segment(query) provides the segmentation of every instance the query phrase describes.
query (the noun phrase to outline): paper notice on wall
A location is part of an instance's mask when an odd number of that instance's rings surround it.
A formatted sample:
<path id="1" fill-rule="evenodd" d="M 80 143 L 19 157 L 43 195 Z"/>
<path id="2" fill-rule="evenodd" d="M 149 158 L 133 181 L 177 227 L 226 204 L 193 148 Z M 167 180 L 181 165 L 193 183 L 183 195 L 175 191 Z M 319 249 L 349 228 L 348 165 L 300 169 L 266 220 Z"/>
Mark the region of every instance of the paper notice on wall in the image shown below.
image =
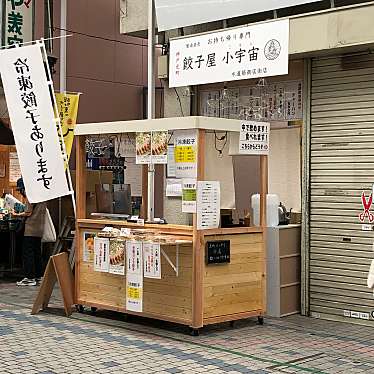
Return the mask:
<path id="1" fill-rule="evenodd" d="M 94 240 L 94 270 L 100 272 L 108 272 L 109 270 L 109 238 L 105 238 L 95 237 Z"/>
<path id="2" fill-rule="evenodd" d="M 83 261 L 86 262 L 93 262 L 94 260 L 94 239 L 96 236 L 96 234 L 91 232 L 84 232 L 83 235 Z"/>
<path id="3" fill-rule="evenodd" d="M 109 251 L 110 253 L 110 258 L 109 273 L 121 275 L 125 275 L 125 259 L 126 241 L 122 240 L 115 239 L 111 239 L 110 242 L 110 247 Z"/>
<path id="4" fill-rule="evenodd" d="M 167 164 L 168 158 L 168 131 L 155 131 L 157 132 L 152 132 L 151 141 L 151 162 L 154 164 Z"/>
<path id="5" fill-rule="evenodd" d="M 169 197 L 181 197 L 182 195 L 182 180 L 180 179 L 167 179 L 166 182 L 166 196 Z"/>
<path id="6" fill-rule="evenodd" d="M 161 279 L 161 249 L 159 243 L 149 243 L 143 242 L 143 247 L 144 269 L 144 277 L 146 278 Z"/>
<path id="7" fill-rule="evenodd" d="M 220 221 L 220 183 L 216 181 L 197 181 L 197 230 L 211 229 L 218 228 Z"/>
<path id="8" fill-rule="evenodd" d="M 191 129 L 193 130 L 188 130 L 178 131 L 175 136 L 174 149 L 174 153 L 176 168 L 176 174 L 175 172 L 177 178 L 197 178 L 197 130 Z"/>
<path id="9" fill-rule="evenodd" d="M 136 164 L 150 164 L 151 162 L 151 133 L 149 132 L 139 132 L 141 133 L 136 133 Z"/>
<path id="10" fill-rule="evenodd" d="M 174 149 L 174 145 L 168 145 L 167 172 L 167 176 L 168 178 L 172 178 L 176 177 L 176 167 Z"/>
<path id="11" fill-rule="evenodd" d="M 125 184 L 130 184 L 131 188 L 131 196 L 136 197 L 141 197 L 142 195 L 142 166 L 137 164 L 135 158 L 126 158 L 125 165 L 126 167 L 124 173 L 124 180 Z"/>
<path id="12" fill-rule="evenodd" d="M 143 310 L 143 275 L 131 274 L 127 273 L 126 280 L 126 308 L 128 311 L 132 311 L 141 313 Z"/>
<path id="13" fill-rule="evenodd" d="M 243 121 L 240 125 L 239 150 L 239 154 L 252 155 L 269 155 L 270 128 L 270 123 L 262 122 L 247 121 Z"/>
<path id="14" fill-rule="evenodd" d="M 15 184 L 20 177 L 21 179 L 21 171 L 18 156 L 16 152 L 10 152 L 9 155 L 9 183 L 11 184 Z"/>
<path id="15" fill-rule="evenodd" d="M 142 259 L 142 242 L 136 241 L 127 241 L 126 244 L 126 264 L 127 262 L 126 269 L 127 267 L 126 272 L 128 274 L 134 274 L 143 276 Z"/>
<path id="16" fill-rule="evenodd" d="M 183 179 L 182 182 L 182 212 L 185 213 L 196 213 L 196 180 L 194 179 Z"/>

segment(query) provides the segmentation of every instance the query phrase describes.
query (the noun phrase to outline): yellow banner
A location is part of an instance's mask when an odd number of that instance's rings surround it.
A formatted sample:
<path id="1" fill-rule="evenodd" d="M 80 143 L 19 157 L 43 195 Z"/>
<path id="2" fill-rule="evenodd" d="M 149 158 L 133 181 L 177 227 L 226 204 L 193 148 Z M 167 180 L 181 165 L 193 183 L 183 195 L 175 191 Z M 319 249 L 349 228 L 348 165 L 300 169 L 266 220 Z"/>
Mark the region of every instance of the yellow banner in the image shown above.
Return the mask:
<path id="1" fill-rule="evenodd" d="M 73 143 L 74 139 L 74 129 L 76 124 L 77 118 L 79 99 L 79 94 L 61 93 L 55 93 L 57 103 L 64 141 L 67 155 L 67 160 L 65 168 L 67 168 L 71 153 Z"/>

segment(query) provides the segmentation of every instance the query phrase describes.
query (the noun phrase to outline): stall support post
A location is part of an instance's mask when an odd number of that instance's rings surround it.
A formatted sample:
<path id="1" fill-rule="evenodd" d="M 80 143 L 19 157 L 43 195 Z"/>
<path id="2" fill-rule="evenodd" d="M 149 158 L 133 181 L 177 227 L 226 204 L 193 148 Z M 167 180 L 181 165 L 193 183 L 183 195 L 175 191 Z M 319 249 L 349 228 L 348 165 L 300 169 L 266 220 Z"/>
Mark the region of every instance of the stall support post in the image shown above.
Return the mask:
<path id="1" fill-rule="evenodd" d="M 87 181 L 86 176 L 86 157 L 85 140 L 85 136 L 78 136 L 76 144 L 76 180 L 75 182 L 76 188 L 77 210 L 76 215 L 76 229 L 75 242 L 76 246 L 75 261 L 75 291 L 74 296 L 76 299 L 79 294 L 80 296 L 80 267 L 81 259 L 80 250 L 82 245 L 82 241 L 80 233 L 78 226 L 78 220 L 86 218 L 86 185 Z"/>
<path id="2" fill-rule="evenodd" d="M 268 183 L 268 156 L 264 155 L 260 157 L 260 166 L 261 184 L 260 207 L 260 225 L 262 229 L 263 241 L 263 272 L 262 287 L 263 303 L 262 308 L 264 314 L 266 311 L 267 300 L 266 297 L 266 259 L 267 237 L 267 205 Z"/>
<path id="3" fill-rule="evenodd" d="M 197 215 L 196 212 L 193 216 L 193 272 L 192 293 L 193 306 L 192 315 L 192 328 L 197 329 L 203 327 L 203 283 L 204 261 L 204 241 L 203 234 L 197 230 Z M 202 181 L 205 177 L 205 130 L 198 130 L 198 148 L 197 171 L 197 181 Z"/>

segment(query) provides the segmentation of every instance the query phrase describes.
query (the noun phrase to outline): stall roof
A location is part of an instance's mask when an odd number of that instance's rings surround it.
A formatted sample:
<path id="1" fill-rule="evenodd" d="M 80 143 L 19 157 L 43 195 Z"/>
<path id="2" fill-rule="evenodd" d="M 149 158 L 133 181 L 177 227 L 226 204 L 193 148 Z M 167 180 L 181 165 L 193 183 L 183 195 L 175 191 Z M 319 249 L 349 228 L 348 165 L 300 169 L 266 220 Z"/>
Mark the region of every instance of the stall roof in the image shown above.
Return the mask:
<path id="1" fill-rule="evenodd" d="M 78 124 L 75 129 L 75 135 L 96 135 L 105 134 L 128 133 L 158 131 L 168 131 L 188 129 L 199 129 L 223 131 L 235 132 L 239 132 L 242 121 L 238 120 L 210 117 L 191 116 L 187 117 L 178 117 L 157 119 L 107 122 Z"/>

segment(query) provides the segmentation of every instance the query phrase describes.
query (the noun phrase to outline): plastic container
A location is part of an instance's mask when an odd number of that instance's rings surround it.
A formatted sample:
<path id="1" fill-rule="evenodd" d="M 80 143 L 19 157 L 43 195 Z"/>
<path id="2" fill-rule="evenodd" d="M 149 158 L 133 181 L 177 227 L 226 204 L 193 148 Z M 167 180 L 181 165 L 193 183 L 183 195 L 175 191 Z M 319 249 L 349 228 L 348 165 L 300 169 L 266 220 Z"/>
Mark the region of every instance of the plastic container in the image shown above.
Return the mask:
<path id="1" fill-rule="evenodd" d="M 274 194 L 267 194 L 267 210 L 266 214 L 267 218 L 267 227 L 275 227 L 279 225 L 279 219 L 278 208 L 280 203 L 278 195 Z M 251 198 L 251 203 L 253 215 L 253 222 L 255 226 L 260 226 L 260 194 L 254 194 Z"/>

